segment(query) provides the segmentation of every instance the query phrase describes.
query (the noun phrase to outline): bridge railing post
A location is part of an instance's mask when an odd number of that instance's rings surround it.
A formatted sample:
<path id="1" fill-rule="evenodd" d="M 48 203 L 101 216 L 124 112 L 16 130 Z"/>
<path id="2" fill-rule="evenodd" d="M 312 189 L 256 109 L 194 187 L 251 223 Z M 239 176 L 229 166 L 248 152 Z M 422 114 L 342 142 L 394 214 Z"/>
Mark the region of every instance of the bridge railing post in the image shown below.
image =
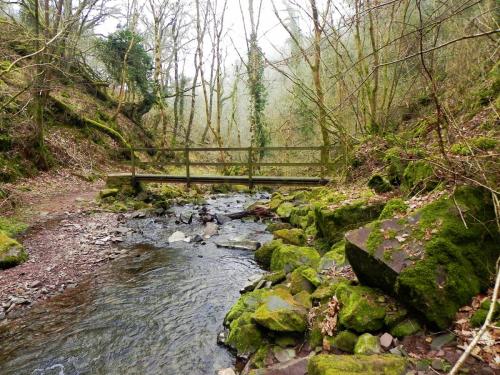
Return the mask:
<path id="1" fill-rule="evenodd" d="M 132 177 L 135 181 L 136 173 L 136 166 L 135 151 L 133 147 L 130 147 L 131 156 L 132 168 Z"/>
<path id="2" fill-rule="evenodd" d="M 191 187 L 190 172 L 190 151 L 188 147 L 186 145 L 184 153 L 186 170 L 186 184 L 189 189 Z"/>
<path id="3" fill-rule="evenodd" d="M 249 188 L 252 189 L 253 189 L 254 186 L 253 181 L 253 150 L 251 145 L 248 149 L 248 170 L 249 184 Z"/>

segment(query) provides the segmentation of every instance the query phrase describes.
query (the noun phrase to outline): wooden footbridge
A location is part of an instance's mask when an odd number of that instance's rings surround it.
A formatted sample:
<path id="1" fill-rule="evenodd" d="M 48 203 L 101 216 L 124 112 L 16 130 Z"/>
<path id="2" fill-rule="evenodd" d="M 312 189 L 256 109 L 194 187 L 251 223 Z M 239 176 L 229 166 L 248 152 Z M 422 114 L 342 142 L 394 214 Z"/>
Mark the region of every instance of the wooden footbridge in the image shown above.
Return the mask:
<path id="1" fill-rule="evenodd" d="M 130 178 L 134 181 L 162 183 L 180 183 L 188 185 L 195 184 L 228 184 L 247 185 L 251 188 L 255 185 L 324 185 L 330 182 L 326 177 L 330 164 L 329 155 L 332 148 L 308 146 L 310 147 L 268 147 L 260 148 L 250 147 L 228 148 L 212 148 L 208 147 L 192 148 L 167 148 L 163 149 L 151 148 L 135 148 L 127 149 L 130 153 L 131 171 L 127 173 L 120 173 L 110 174 L 109 177 L 116 178 Z M 319 177 L 266 176 L 257 174 L 264 167 L 292 167 L 315 168 Z M 192 167 L 214 167 L 218 168 L 233 167 L 241 167 L 245 169 L 246 175 L 240 176 L 209 175 L 192 175 Z M 136 156 L 140 152 L 147 152 L 151 154 L 169 154 L 182 153 L 181 161 L 143 162 Z M 272 152 L 287 153 L 299 153 L 300 161 L 274 162 L 264 162 L 258 157 Z M 150 174 L 139 172 L 145 168 L 155 164 L 164 167 L 181 167 L 184 171 L 184 175 Z M 227 154 L 236 152 L 247 154 L 243 161 L 226 161 Z M 210 152 L 216 152 L 222 154 L 221 161 L 216 162 L 204 161 Z M 320 157 L 311 162 L 306 161 L 304 153 L 312 151 L 318 153 Z M 194 154 L 199 154 L 196 160 L 191 160 Z"/>

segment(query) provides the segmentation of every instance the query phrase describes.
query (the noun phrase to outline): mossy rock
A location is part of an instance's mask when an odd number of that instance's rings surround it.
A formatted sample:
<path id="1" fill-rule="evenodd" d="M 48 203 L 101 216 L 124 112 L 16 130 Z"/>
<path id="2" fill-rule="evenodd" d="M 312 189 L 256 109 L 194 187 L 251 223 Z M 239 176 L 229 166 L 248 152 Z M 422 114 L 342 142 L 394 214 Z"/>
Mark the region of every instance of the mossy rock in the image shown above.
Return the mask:
<path id="1" fill-rule="evenodd" d="M 354 348 L 358 340 L 358 336 L 355 334 L 349 331 L 342 331 L 335 336 L 332 342 L 332 346 L 337 349 L 341 350 L 348 353 L 352 353 L 354 352 Z"/>
<path id="2" fill-rule="evenodd" d="M 280 240 L 274 240 L 266 243 L 254 252 L 255 259 L 260 265 L 266 269 L 269 269 L 271 265 L 271 261 L 274 251 L 283 245 L 283 242 Z"/>
<path id="3" fill-rule="evenodd" d="M 28 255 L 22 245 L 18 242 L 10 237 L 4 232 L 0 230 L 0 269 L 5 269 L 13 267 L 18 265 L 28 260 Z"/>
<path id="4" fill-rule="evenodd" d="M 402 357 L 391 355 L 373 355 L 369 356 L 363 355 L 331 355 L 321 354 L 311 358 L 308 365 L 308 375 L 403 375 L 406 373 L 407 365 L 406 359 Z"/>
<path id="5" fill-rule="evenodd" d="M 274 222 L 267 225 L 269 226 L 266 227 L 266 231 L 273 233 L 273 232 L 284 229 L 292 229 L 293 227 L 290 223 L 278 222 Z"/>
<path id="6" fill-rule="evenodd" d="M 305 229 L 309 227 L 314 224 L 314 208 L 310 205 L 302 205 L 304 206 L 294 207 L 292 210 L 290 216 L 290 224 L 296 227 L 300 228 Z"/>
<path id="7" fill-rule="evenodd" d="M 229 326 L 233 320 L 235 320 L 242 316 L 245 313 L 252 313 L 259 307 L 262 302 L 264 297 L 269 293 L 268 290 L 260 289 L 255 291 L 244 294 L 239 299 L 232 307 L 226 315 L 224 319 L 224 325 Z"/>
<path id="8" fill-rule="evenodd" d="M 330 280 L 326 283 L 318 287 L 311 296 L 313 302 L 317 302 L 326 303 L 335 295 L 338 288 L 342 285 L 348 286 L 351 285 L 352 281 L 345 279 L 337 279 L 335 280 Z"/>
<path id="9" fill-rule="evenodd" d="M 145 190 L 141 183 L 130 176 L 126 175 L 114 174 L 116 175 L 108 175 L 106 182 L 106 189 L 118 189 L 120 193 L 119 194 L 123 196 L 136 196 Z"/>
<path id="10" fill-rule="evenodd" d="M 405 215 L 409 207 L 405 202 L 405 201 L 399 198 L 395 198 L 388 201 L 379 217 L 379 220 L 382 220 L 394 218 L 397 215 Z"/>
<path id="11" fill-rule="evenodd" d="M 347 204 L 335 209 L 327 209 L 316 206 L 315 213 L 315 219 L 318 235 L 333 244 L 343 239 L 344 233 L 349 230 L 370 222 L 378 218 L 383 209 L 385 204 L 382 202 L 370 202 L 367 200 L 361 200 L 357 202 Z"/>
<path id="12" fill-rule="evenodd" d="M 108 189 L 104 189 L 99 192 L 99 197 L 102 199 L 110 198 L 112 197 L 116 197 L 119 193 L 120 192 L 119 189 L 114 188 L 110 188 Z"/>
<path id="13" fill-rule="evenodd" d="M 281 204 L 276 211 L 277 214 L 280 218 L 285 219 L 289 219 L 291 215 L 291 213 L 294 207 L 293 203 L 287 202 L 285 202 Z"/>
<path id="14" fill-rule="evenodd" d="M 387 310 L 387 297 L 370 288 L 362 286 L 349 286 L 344 284 L 338 287 L 336 293 L 337 297 L 341 303 L 341 309 L 339 315 L 339 321 L 342 326 L 353 330 L 360 333 L 380 330 L 384 325 L 384 321 Z"/>
<path id="15" fill-rule="evenodd" d="M 406 319 L 395 326 L 390 331 L 391 335 L 396 337 L 401 338 L 415 334 L 421 330 L 421 326 L 420 325 L 416 320 L 412 319 Z"/>
<path id="16" fill-rule="evenodd" d="M 345 249 L 345 240 L 339 242 L 332 246 L 331 250 L 323 255 L 320 260 L 318 267 L 318 271 L 325 271 L 335 266 L 343 266 L 346 264 Z"/>
<path id="17" fill-rule="evenodd" d="M 368 187 L 376 192 L 377 194 L 381 194 L 386 193 L 393 190 L 392 186 L 386 179 L 379 175 L 373 175 L 368 182 Z"/>
<path id="18" fill-rule="evenodd" d="M 283 270 L 287 273 L 293 271 L 294 269 L 304 265 L 316 268 L 320 259 L 319 253 L 314 248 L 308 247 L 302 247 L 291 245 L 286 245 L 284 244 L 277 247 L 273 252 L 270 267 L 272 271 L 279 271 Z"/>
<path id="19" fill-rule="evenodd" d="M 374 286 L 396 296 L 407 305 L 420 312 L 430 324 L 439 329 L 447 329 L 459 308 L 469 302 L 472 297 L 487 289 L 495 269 L 495 263 L 500 255 L 500 236 L 495 225 L 495 215 L 490 193 L 481 189 L 466 187 L 456 189 L 454 197 L 443 197 L 412 214 L 401 219 L 386 220 L 351 232 L 346 235 L 346 255 L 360 281 L 364 284 Z M 468 224 L 464 226 L 463 219 Z"/>
<path id="20" fill-rule="evenodd" d="M 359 337 L 355 345 L 354 350 L 354 354 L 368 355 L 381 354 L 381 349 L 378 337 L 373 335 L 366 333 Z"/>
<path id="21" fill-rule="evenodd" d="M 298 246 L 302 246 L 306 244 L 307 240 L 303 230 L 296 228 L 291 229 L 283 229 L 275 231 L 273 234 L 276 239 L 281 239 L 284 243 Z"/>
<path id="22" fill-rule="evenodd" d="M 403 180 L 403 176 L 407 163 L 404 159 L 404 153 L 402 149 L 398 147 L 394 147 L 389 149 L 385 153 L 384 158 L 384 162 L 386 165 L 386 171 L 388 176 L 388 180 L 392 185 L 399 186 Z"/>
<path id="23" fill-rule="evenodd" d="M 230 331 L 225 344 L 236 351 L 239 357 L 247 357 L 256 352 L 263 343 L 263 336 L 260 329 L 252 322 L 251 313 L 245 313 L 238 318 L 232 321 L 230 325 Z"/>
<path id="24" fill-rule="evenodd" d="M 295 301 L 292 295 L 284 290 L 280 289 L 271 291 L 264 296 L 262 303 L 252 316 L 253 321 L 259 325 L 269 330 L 276 332 L 294 332 L 301 333 L 305 331 L 307 327 L 307 309 Z"/>
<path id="25" fill-rule="evenodd" d="M 308 266 L 303 266 L 296 269 L 291 273 L 289 277 L 290 285 L 290 292 L 294 295 L 303 291 L 311 293 L 315 290 L 314 285 L 307 280 L 302 274 L 302 270 Z"/>
<path id="26" fill-rule="evenodd" d="M 271 358 L 272 354 L 271 345 L 267 344 L 265 344 L 260 347 L 257 351 L 252 358 L 252 364 L 254 368 L 260 369 L 266 367 L 267 364 L 272 360 Z"/>
<path id="27" fill-rule="evenodd" d="M 481 327 L 484 323 L 488 314 L 489 310 L 491 306 L 491 301 L 487 299 L 481 304 L 480 308 L 471 316 L 470 322 L 473 327 Z M 492 319 L 492 323 L 500 319 L 500 302 L 497 302 L 494 313 Z"/>
<path id="28" fill-rule="evenodd" d="M 410 162 L 406 168 L 403 174 L 403 182 L 402 186 L 408 193 L 423 192 L 427 192 L 432 190 L 437 187 L 439 181 L 435 175 L 434 170 L 432 166 L 429 162 L 423 160 L 419 160 Z"/>
<path id="29" fill-rule="evenodd" d="M 298 293 L 293 296 L 295 300 L 298 303 L 303 306 L 309 309 L 312 308 L 312 302 L 311 293 L 310 293 L 305 290 L 302 291 Z"/>

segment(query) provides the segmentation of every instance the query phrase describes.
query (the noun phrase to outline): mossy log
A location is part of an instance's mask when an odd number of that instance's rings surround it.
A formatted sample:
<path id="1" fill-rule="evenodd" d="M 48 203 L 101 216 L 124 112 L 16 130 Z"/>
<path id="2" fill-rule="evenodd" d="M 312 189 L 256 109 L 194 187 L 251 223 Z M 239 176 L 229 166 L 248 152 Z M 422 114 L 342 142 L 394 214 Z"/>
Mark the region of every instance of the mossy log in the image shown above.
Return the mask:
<path id="1" fill-rule="evenodd" d="M 121 144 L 125 148 L 131 149 L 130 145 L 125 139 L 120 132 L 112 128 L 97 121 L 88 118 L 80 114 L 68 104 L 53 96 L 50 96 L 50 99 L 55 107 L 60 111 L 64 112 L 65 115 L 69 117 L 72 121 L 78 125 L 83 126 L 88 126 L 104 133 Z"/>

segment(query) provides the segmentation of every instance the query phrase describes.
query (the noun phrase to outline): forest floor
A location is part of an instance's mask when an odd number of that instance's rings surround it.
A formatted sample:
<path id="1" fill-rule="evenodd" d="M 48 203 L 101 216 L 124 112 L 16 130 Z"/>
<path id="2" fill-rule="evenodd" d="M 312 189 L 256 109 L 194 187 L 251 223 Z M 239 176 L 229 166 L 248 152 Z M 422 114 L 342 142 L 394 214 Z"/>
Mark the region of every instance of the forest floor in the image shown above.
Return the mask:
<path id="1" fill-rule="evenodd" d="M 128 229 L 120 226 L 120 215 L 100 210 L 95 199 L 104 184 L 101 180 L 93 182 L 87 182 L 65 170 L 37 176 L 38 177 L 7 186 L 11 194 L 11 200 L 8 207 L 3 213 L 26 222 L 29 226 L 28 231 L 22 235 L 20 239 L 30 255 L 28 262 L 0 273 L 0 322 L 7 316 L 13 317 L 37 302 L 46 300 L 68 288 L 74 287 L 86 276 L 92 273 L 104 263 L 121 255 L 112 244 L 121 241 L 120 234 Z"/>

